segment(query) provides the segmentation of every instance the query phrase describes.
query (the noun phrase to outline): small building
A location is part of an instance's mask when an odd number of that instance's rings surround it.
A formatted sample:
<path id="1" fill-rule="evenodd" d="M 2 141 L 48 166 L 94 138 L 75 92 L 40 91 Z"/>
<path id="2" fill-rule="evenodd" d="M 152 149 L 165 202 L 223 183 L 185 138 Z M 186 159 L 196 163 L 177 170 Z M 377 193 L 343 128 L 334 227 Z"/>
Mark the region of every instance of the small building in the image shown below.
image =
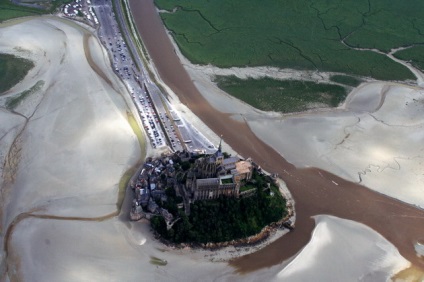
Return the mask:
<path id="1" fill-rule="evenodd" d="M 149 200 L 147 208 L 149 212 L 154 213 L 156 213 L 157 212 L 159 207 L 158 206 L 152 198 L 149 199 L 151 200 Z"/>
<path id="2" fill-rule="evenodd" d="M 252 164 L 251 163 L 247 161 L 242 160 L 240 161 L 239 161 L 235 164 L 236 168 L 236 170 L 234 174 L 237 182 L 239 182 L 243 180 L 250 180 L 252 176 L 253 168 Z"/>
<path id="3" fill-rule="evenodd" d="M 153 191 L 156 189 L 156 184 L 155 183 L 151 183 L 150 186 L 150 190 Z"/>

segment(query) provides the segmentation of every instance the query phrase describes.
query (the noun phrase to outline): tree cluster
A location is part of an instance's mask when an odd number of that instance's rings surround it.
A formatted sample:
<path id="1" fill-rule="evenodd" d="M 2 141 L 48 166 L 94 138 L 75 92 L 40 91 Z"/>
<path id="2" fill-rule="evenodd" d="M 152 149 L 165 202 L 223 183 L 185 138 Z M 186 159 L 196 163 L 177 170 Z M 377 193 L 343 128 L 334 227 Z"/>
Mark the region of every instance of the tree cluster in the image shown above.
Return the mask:
<path id="1" fill-rule="evenodd" d="M 167 231 L 166 224 L 163 218 L 157 217 L 152 218 L 151 223 L 152 227 L 164 238 L 176 243 L 197 243 L 220 242 L 243 238 L 259 233 L 263 227 L 271 223 L 279 220 L 287 214 L 286 206 L 286 202 L 279 192 L 277 187 L 273 184 L 268 188 L 268 182 L 261 176 L 255 175 L 254 180 L 256 182 L 257 192 L 251 196 L 237 199 L 223 196 L 215 200 L 209 200 L 197 201 L 191 205 L 191 212 L 189 217 L 183 211 L 179 210 L 174 215 L 181 218 Z"/>

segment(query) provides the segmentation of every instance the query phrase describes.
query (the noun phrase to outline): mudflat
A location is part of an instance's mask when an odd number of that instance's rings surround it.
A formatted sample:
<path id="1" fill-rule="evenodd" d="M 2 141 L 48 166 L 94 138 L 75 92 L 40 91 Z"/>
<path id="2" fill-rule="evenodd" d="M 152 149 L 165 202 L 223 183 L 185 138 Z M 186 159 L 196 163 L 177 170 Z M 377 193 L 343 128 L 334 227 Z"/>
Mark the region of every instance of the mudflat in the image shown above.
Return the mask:
<path id="1" fill-rule="evenodd" d="M 152 1 L 141 1 L 129 0 L 136 25 L 161 78 L 178 96 L 182 103 L 186 105 L 209 127 L 218 135 L 223 135 L 226 142 L 240 154 L 246 157 L 250 156 L 257 163 L 268 171 L 278 173 L 287 184 L 296 202 L 296 230 L 259 251 L 253 254 L 242 257 L 231 262 L 240 272 L 252 271 L 264 267 L 268 267 L 281 262 L 295 255 L 310 240 L 312 231 L 315 225 L 311 217 L 320 214 L 327 214 L 364 223 L 379 233 L 396 246 L 404 257 L 417 266 L 424 268 L 424 259 L 417 257 L 413 244 L 423 238 L 424 211 L 394 199 L 372 191 L 360 185 L 345 180 L 325 171 L 315 168 L 299 169 L 288 162 L 280 155 L 256 136 L 244 122 L 235 121 L 229 114 L 225 114 L 214 108 L 208 103 L 195 87 L 191 79 L 183 67 L 168 37 Z"/>

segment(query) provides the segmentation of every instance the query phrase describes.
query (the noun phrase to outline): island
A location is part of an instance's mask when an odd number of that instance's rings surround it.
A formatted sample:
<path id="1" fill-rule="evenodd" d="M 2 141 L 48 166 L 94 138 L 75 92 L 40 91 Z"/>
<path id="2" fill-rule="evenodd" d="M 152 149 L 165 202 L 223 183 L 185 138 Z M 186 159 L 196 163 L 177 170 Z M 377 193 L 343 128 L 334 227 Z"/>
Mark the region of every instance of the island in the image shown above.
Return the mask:
<path id="1" fill-rule="evenodd" d="M 221 143 L 213 154 L 205 154 L 198 152 L 179 151 L 171 154 L 164 154 L 158 158 L 147 158 L 136 180 L 131 183 L 131 187 L 134 191 L 134 197 L 130 214 L 131 219 L 136 221 L 145 218 L 150 220 L 152 229 L 161 240 L 167 243 L 181 243 L 202 244 L 207 247 L 213 244 L 232 241 L 236 243 L 245 242 L 243 239 L 253 235 L 258 235 L 255 240 L 248 240 L 252 244 L 262 240 L 268 236 L 270 230 L 264 227 L 271 225 L 275 228 L 293 228 L 290 220 L 285 198 L 281 195 L 276 179 L 276 175 L 269 175 L 250 159 L 232 156 L 221 150 Z"/>

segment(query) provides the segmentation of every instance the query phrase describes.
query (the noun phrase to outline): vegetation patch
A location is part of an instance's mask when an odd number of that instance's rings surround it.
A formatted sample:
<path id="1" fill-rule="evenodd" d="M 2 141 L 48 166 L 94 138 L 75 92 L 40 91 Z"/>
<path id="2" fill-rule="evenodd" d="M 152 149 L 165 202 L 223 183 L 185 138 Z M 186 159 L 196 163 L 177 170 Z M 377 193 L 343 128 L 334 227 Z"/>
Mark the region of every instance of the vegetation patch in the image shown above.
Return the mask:
<path id="1" fill-rule="evenodd" d="M 386 52 L 394 48 L 424 42 L 424 21 L 422 15 L 424 8 L 424 0 L 410 0 L 407 5 L 401 1 L 369 0 L 348 0 L 344 1 L 332 0 L 289 0 L 285 1 L 265 0 L 237 0 L 233 1 L 219 0 L 155 0 L 157 7 L 171 12 L 161 14 L 164 23 L 171 32 L 183 54 L 194 63 L 211 64 L 221 67 L 242 66 L 274 66 L 282 68 L 288 68 L 329 71 L 369 77 L 382 80 L 397 80 L 414 79 L 413 74 L 404 66 L 395 62 L 383 54 L 379 54 L 370 50 L 359 50 L 354 48 L 373 48 Z"/>
<path id="2" fill-rule="evenodd" d="M 38 0 L 30 1 L 17 1 L 21 4 L 15 4 L 8 0 L 0 0 L 0 22 L 11 19 L 16 18 L 30 16 L 34 16 L 51 13 L 58 9 L 61 5 L 72 2 L 72 0 L 63 0 L 45 1 L 41 0 L 37 1 Z"/>
<path id="3" fill-rule="evenodd" d="M 287 80 L 277 80 L 269 78 L 257 79 L 250 78 L 246 80 L 241 79 L 234 76 L 217 76 L 215 81 L 220 89 L 260 110 L 267 111 L 273 111 L 287 113 L 304 111 L 312 108 L 325 107 L 335 107 L 345 100 L 347 92 L 344 87 L 337 85 L 312 83 L 314 82 Z"/>
<path id="4" fill-rule="evenodd" d="M 333 75 L 330 77 L 330 81 L 348 86 L 355 87 L 359 85 L 359 84 L 363 81 L 359 79 L 351 76 L 343 75 Z"/>
<path id="5" fill-rule="evenodd" d="M 256 186 L 250 183 L 248 183 L 240 187 L 240 192 L 243 192 L 251 190 L 256 189 Z"/>
<path id="6" fill-rule="evenodd" d="M 418 45 L 410 48 L 399 51 L 394 54 L 395 57 L 400 59 L 406 61 L 410 62 L 413 66 L 421 70 L 422 71 L 424 71 L 424 46 L 420 45 Z"/>
<path id="7" fill-rule="evenodd" d="M 0 94 L 8 90 L 15 85 L 20 81 L 27 75 L 28 71 L 34 67 L 34 63 L 32 61 L 14 56 L 9 54 L 0 54 Z"/>
<path id="8" fill-rule="evenodd" d="M 134 116 L 131 112 L 127 111 L 127 118 L 130 125 L 134 133 L 137 137 L 140 147 L 142 151 L 145 151 L 145 145 L 146 147 L 145 141 L 145 137 L 144 139 L 143 134 Z"/>
<path id="9" fill-rule="evenodd" d="M 130 180 L 132 176 L 136 172 L 137 168 L 135 165 L 134 167 L 132 167 L 125 172 L 120 179 L 118 187 L 118 194 L 117 201 L 116 205 L 118 210 L 120 211 L 124 200 L 125 194 L 126 189 Z"/>
<path id="10" fill-rule="evenodd" d="M 224 184 L 229 184 L 233 183 L 233 179 L 231 178 L 225 178 L 221 179 L 221 182 Z"/>
<path id="11" fill-rule="evenodd" d="M 0 22 L 14 18 L 29 16 L 40 15 L 44 13 L 42 10 L 40 10 L 32 8 L 20 6 L 13 4 L 11 1 L 7 0 L 0 0 Z"/>
<path id="12" fill-rule="evenodd" d="M 11 110 L 15 109 L 22 101 L 30 95 L 38 91 L 43 87 L 45 82 L 43 80 L 39 80 L 39 81 L 29 89 L 22 92 L 13 97 L 8 98 L 5 105 L 7 106 L 5 107 Z"/>
<path id="13" fill-rule="evenodd" d="M 124 200 L 126 189 L 128 186 L 129 182 L 131 178 L 137 170 L 141 162 L 142 161 L 137 161 L 139 162 L 125 172 L 120 179 L 118 189 L 118 193 L 117 206 L 118 210 L 121 210 L 122 204 Z M 140 128 L 134 116 L 131 112 L 127 111 L 127 118 L 130 125 L 135 135 L 136 135 L 142 152 L 145 152 L 145 140 L 142 133 Z M 141 159 L 145 159 L 143 155 Z"/>
<path id="14" fill-rule="evenodd" d="M 222 196 L 216 200 L 203 200 L 192 203 L 190 208 L 191 212 L 188 217 L 183 211 L 173 208 L 167 207 L 169 212 L 174 213 L 181 219 L 176 221 L 172 227 L 168 231 L 164 218 L 160 216 L 154 216 L 151 220 L 151 225 L 153 229 L 159 233 L 162 237 L 175 243 L 197 243 L 224 242 L 247 237 L 259 233 L 266 226 L 272 223 L 281 220 L 287 213 L 285 200 L 281 195 L 277 187 L 270 177 L 254 172 L 251 182 L 257 189 L 257 192 L 247 197 L 235 198 Z M 174 204 L 178 202 L 175 198 Z M 169 201 L 170 196 L 167 193 Z"/>
<path id="15" fill-rule="evenodd" d="M 151 256 L 150 263 L 156 265 L 163 266 L 167 265 L 167 261 L 153 256 Z"/>

